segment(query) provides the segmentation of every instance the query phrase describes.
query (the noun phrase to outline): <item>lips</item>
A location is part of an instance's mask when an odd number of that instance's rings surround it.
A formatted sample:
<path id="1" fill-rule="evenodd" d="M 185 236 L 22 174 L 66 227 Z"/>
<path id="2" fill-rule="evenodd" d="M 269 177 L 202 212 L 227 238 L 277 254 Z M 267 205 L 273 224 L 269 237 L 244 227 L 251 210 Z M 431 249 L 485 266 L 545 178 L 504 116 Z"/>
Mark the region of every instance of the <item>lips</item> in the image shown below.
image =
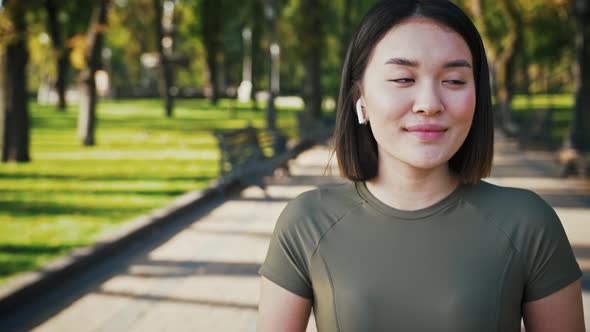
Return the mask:
<path id="1" fill-rule="evenodd" d="M 446 131 L 447 129 L 448 128 L 439 125 L 431 124 L 420 124 L 422 125 L 418 125 L 406 127 L 405 126 L 405 130 L 410 132 L 417 131 L 428 131 L 432 132 L 439 131 Z"/>
<path id="2" fill-rule="evenodd" d="M 421 140 L 433 140 L 441 138 L 449 128 L 443 126 L 432 124 L 422 124 L 418 125 L 410 126 L 403 129 Z"/>

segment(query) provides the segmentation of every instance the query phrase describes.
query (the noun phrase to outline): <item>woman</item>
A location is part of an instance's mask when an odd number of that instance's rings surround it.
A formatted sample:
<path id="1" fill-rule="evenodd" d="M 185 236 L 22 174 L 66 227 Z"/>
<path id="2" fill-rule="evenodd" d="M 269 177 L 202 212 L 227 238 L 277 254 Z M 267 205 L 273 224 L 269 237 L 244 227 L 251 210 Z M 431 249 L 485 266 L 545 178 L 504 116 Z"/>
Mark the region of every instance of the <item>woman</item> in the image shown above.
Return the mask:
<path id="1" fill-rule="evenodd" d="M 479 180 L 490 174 L 493 149 L 493 130 L 487 61 L 480 36 L 466 15 L 448 0 L 392 0 L 378 2 L 362 21 L 351 42 L 343 69 L 335 130 L 336 150 L 341 174 L 352 181 L 348 184 L 321 188 L 301 195 L 288 204 L 278 220 L 261 273 L 262 277 L 258 331 L 304 331 L 313 306 L 318 331 L 520 331 L 521 316 L 528 331 L 584 331 L 579 277 L 581 273 L 561 224 L 553 209 L 532 191 L 500 187 Z"/>

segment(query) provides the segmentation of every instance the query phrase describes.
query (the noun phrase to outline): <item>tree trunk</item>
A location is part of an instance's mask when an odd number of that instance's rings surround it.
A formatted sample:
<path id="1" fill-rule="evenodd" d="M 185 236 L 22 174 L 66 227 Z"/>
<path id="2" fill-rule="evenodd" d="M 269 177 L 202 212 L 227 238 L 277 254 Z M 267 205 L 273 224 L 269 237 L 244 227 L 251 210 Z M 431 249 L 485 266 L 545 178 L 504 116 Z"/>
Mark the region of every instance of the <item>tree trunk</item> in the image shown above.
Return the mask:
<path id="1" fill-rule="evenodd" d="M 209 98 L 211 104 L 215 105 L 219 97 L 218 86 L 218 71 L 217 58 L 218 54 L 221 50 L 220 44 L 221 20 L 219 10 L 220 3 L 214 0 L 203 0 L 201 6 L 201 16 L 203 36 L 203 41 L 206 51 L 206 60 L 209 73 L 209 81 L 211 92 Z"/>
<path id="2" fill-rule="evenodd" d="M 262 22 L 264 22 L 264 17 L 260 14 L 263 13 L 263 9 L 259 0 L 253 0 L 252 3 L 252 31 L 251 54 L 251 84 L 252 82 L 251 98 L 253 101 L 253 108 L 258 111 L 258 107 L 256 99 L 256 94 L 258 87 L 257 81 L 259 76 L 260 71 L 260 67 L 258 61 L 260 57 L 260 42 L 263 30 Z"/>
<path id="3" fill-rule="evenodd" d="M 350 41 L 351 35 L 351 10 L 352 0 L 344 0 L 344 6 L 342 19 L 340 41 L 340 55 L 341 63 L 343 65 L 346 54 L 348 45 Z"/>
<path id="4" fill-rule="evenodd" d="M 301 40 L 306 40 L 303 46 L 304 66 L 304 76 L 303 97 L 305 104 L 305 111 L 311 119 L 320 119 L 322 112 L 321 107 L 322 102 L 321 79 L 321 65 L 323 33 L 322 27 L 321 12 L 318 7 L 320 6 L 320 0 L 302 0 L 301 11 L 307 17 L 303 21 L 301 30 L 302 34 Z"/>
<path id="5" fill-rule="evenodd" d="M 571 146 L 579 151 L 590 152 L 590 65 L 587 60 L 590 59 L 590 13 L 586 12 L 577 14 L 576 27 L 576 56 L 575 79 L 576 87 L 574 113 L 572 125 L 572 129 L 569 136 L 571 142 Z M 586 9 L 590 12 L 590 7 Z"/>
<path id="6" fill-rule="evenodd" d="M 492 91 L 496 101 L 495 110 L 498 115 L 497 120 L 502 129 L 509 135 L 513 135 L 517 134 L 518 129 L 512 120 L 511 113 L 511 103 L 514 89 L 513 84 L 513 74 L 515 70 L 516 57 L 519 45 L 523 37 L 522 32 L 522 21 L 514 4 L 509 0 L 502 0 L 498 2 L 499 6 L 503 10 L 506 21 L 506 34 L 502 41 L 501 52 L 493 47 L 491 41 L 487 38 L 488 34 L 485 20 L 483 15 L 482 0 L 471 0 L 471 8 L 475 18 L 476 25 L 481 33 L 487 48 L 491 65 L 490 67 L 493 87 Z"/>
<path id="7" fill-rule="evenodd" d="M 95 72 L 101 68 L 101 61 L 103 42 L 103 33 L 106 28 L 107 18 L 107 12 L 109 0 L 100 0 L 99 4 L 95 8 L 91 22 L 87 38 L 88 44 L 86 59 L 87 66 L 81 74 L 82 87 L 81 92 L 80 109 L 78 127 L 78 134 L 84 146 L 91 146 L 95 145 L 96 109 L 97 96 L 96 91 Z"/>
<path id="8" fill-rule="evenodd" d="M 265 6 L 265 12 L 268 12 L 266 19 L 269 38 L 268 63 L 269 95 L 267 103 L 266 118 L 267 128 L 270 130 L 276 130 L 276 117 L 275 98 L 278 91 L 276 84 L 272 83 L 279 83 L 272 79 L 279 76 L 277 72 L 278 68 L 275 64 L 274 58 L 279 54 L 273 55 L 273 47 L 278 47 L 276 25 L 277 19 L 276 0 L 266 0 Z"/>
<path id="9" fill-rule="evenodd" d="M 5 108 L 5 99 L 4 97 L 5 93 L 4 88 L 5 90 L 4 75 L 5 75 L 4 68 L 4 57 L 0 56 L 0 161 L 3 154 L 4 148 L 4 141 L 5 125 L 6 121 L 5 116 L 6 115 Z"/>
<path id="10" fill-rule="evenodd" d="M 4 95 L 4 107 L 2 157 L 2 161 L 26 162 L 30 161 L 29 150 L 29 119 L 26 76 L 26 67 L 28 60 L 28 52 L 26 42 L 26 36 L 25 5 L 17 0 L 10 0 L 5 3 L 5 9 L 9 18 L 12 22 L 14 27 L 15 38 L 7 44 L 4 57 L 4 65 L 3 69 L 5 74 Z"/>
<path id="11" fill-rule="evenodd" d="M 173 35 L 173 31 L 166 31 L 162 24 L 163 15 L 162 4 L 160 0 L 153 0 L 153 3 L 156 15 L 155 16 L 156 21 L 155 23 L 158 43 L 157 44 L 160 57 L 160 64 L 162 76 L 162 80 L 160 80 L 160 91 L 161 95 L 164 99 L 165 103 L 166 117 L 172 117 L 173 113 L 174 97 L 172 93 L 172 90 L 174 86 L 174 77 L 173 66 L 170 60 L 170 56 L 172 53 L 172 45 L 164 43 L 164 38 L 169 38 L 172 42 Z"/>
<path id="12" fill-rule="evenodd" d="M 51 37 L 54 49 L 58 55 L 57 64 L 57 77 L 55 82 L 55 86 L 58 96 L 58 110 L 65 111 L 66 105 L 65 95 L 66 83 L 66 77 L 69 63 L 68 58 L 68 52 L 64 46 L 62 37 L 60 31 L 60 25 L 58 19 L 58 9 L 55 0 L 46 0 L 44 3 L 48 18 L 48 30 Z"/>
<path id="13" fill-rule="evenodd" d="M 475 24 L 482 38 L 486 48 L 486 53 L 488 58 L 490 75 L 490 83 L 491 93 L 497 102 L 493 106 L 493 112 L 498 115 L 494 117 L 495 124 L 502 128 L 502 120 L 503 111 L 501 106 L 498 102 L 499 98 L 498 97 L 498 65 L 496 59 L 496 50 L 489 36 L 488 26 L 484 16 L 483 1 L 481 0 L 470 0 L 470 9 L 473 15 Z"/>
<path id="14" fill-rule="evenodd" d="M 58 96 L 58 109 L 63 111 L 67 108 L 66 97 L 67 78 L 70 66 L 69 59 L 69 52 L 67 48 L 62 48 L 59 54 L 57 64 L 57 71 L 56 88 Z"/>
<path id="15" fill-rule="evenodd" d="M 504 6 L 507 19 L 509 21 L 508 28 L 509 32 L 505 40 L 505 46 L 503 51 L 498 60 L 504 63 L 504 68 L 505 72 L 503 76 L 504 80 L 499 82 L 498 96 L 502 105 L 503 114 L 502 116 L 504 128 L 508 134 L 516 134 L 518 130 L 512 120 L 512 111 L 511 104 L 514 91 L 514 74 L 516 70 L 516 62 L 518 53 L 522 51 L 523 29 L 523 23 L 515 4 L 510 0 L 504 0 L 502 5 Z"/>
<path id="16" fill-rule="evenodd" d="M 507 58 L 501 57 L 497 60 L 495 65 L 496 69 L 497 89 L 497 102 L 502 128 L 510 135 L 516 135 L 516 128 L 513 127 L 511 105 L 514 89 L 513 85 L 514 75 L 514 55 L 512 54 Z M 501 55 L 507 55 L 505 52 Z"/>

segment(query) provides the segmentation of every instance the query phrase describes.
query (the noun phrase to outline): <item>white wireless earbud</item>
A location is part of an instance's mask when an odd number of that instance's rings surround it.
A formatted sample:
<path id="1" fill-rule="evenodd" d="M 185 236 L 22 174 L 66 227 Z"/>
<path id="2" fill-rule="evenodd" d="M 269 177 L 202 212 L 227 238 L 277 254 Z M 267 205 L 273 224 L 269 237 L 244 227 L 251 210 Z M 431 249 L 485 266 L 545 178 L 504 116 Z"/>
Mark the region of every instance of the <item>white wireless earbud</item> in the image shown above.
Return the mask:
<path id="1" fill-rule="evenodd" d="M 356 111 L 358 119 L 359 124 L 364 124 L 367 122 L 363 114 L 362 109 L 361 99 L 359 98 L 356 103 Z"/>

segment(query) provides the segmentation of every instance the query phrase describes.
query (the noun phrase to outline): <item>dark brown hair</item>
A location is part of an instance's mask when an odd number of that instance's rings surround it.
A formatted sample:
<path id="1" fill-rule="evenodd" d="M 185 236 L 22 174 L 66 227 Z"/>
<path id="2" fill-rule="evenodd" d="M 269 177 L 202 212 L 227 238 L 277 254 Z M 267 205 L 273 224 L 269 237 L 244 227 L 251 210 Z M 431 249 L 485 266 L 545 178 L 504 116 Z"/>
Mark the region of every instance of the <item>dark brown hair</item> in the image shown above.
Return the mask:
<path id="1" fill-rule="evenodd" d="M 462 10 L 448 0 L 384 0 L 377 3 L 366 15 L 355 32 L 350 43 L 343 66 L 336 118 L 335 133 L 335 148 L 341 175 L 353 181 L 365 181 L 377 177 L 378 159 L 377 143 L 373 135 L 369 124 L 361 125 L 357 122 L 353 97 L 358 97 L 358 88 L 354 85 L 360 82 L 364 73 L 371 53 L 375 46 L 392 27 L 412 17 L 421 17 L 431 19 L 451 29 L 461 35 L 470 49 L 473 59 L 473 71 L 476 87 L 476 106 L 471 128 L 463 144 L 449 161 L 449 167 L 463 183 L 476 183 L 482 178 L 490 175 L 493 156 L 493 120 L 488 65 L 482 40 L 475 26 Z"/>

